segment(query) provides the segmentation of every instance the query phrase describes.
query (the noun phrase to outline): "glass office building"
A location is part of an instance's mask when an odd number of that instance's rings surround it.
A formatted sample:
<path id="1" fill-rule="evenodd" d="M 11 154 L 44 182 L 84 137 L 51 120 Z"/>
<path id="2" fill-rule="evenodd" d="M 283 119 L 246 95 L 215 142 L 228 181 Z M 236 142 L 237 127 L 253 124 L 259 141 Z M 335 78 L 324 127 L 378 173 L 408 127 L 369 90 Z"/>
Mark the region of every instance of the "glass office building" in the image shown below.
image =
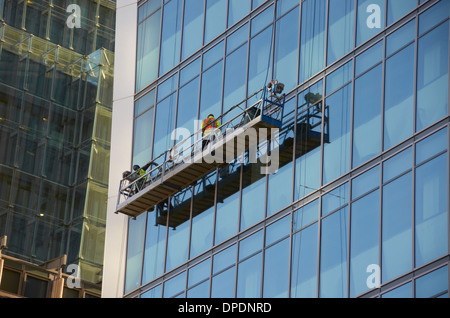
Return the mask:
<path id="1" fill-rule="evenodd" d="M 36 0 L 30 1 L 0 0 L 0 236 L 7 236 L 7 248 L 2 252 L 6 255 L 38 265 L 67 254 L 67 265 L 74 264 L 79 266 L 78 274 L 81 279 L 95 283 L 101 282 L 106 218 L 106 204 L 109 156 L 115 35 L 115 0 Z M 12 265 L 3 272 L 3 278 L 21 276 L 21 267 Z M 8 288 L 14 294 L 24 295 L 19 285 Z M 40 296 L 46 296 L 45 290 Z"/>
<path id="2" fill-rule="evenodd" d="M 131 21 L 136 40 L 126 47 L 132 60 L 121 71 L 136 70 L 127 78 L 134 83 L 121 96 L 127 97 L 112 129 L 118 141 L 127 148 L 118 147 L 110 181 L 117 188 L 123 170 L 129 170 L 133 164 L 143 165 L 175 145 L 170 135 L 175 128 L 199 129 L 194 124 L 212 113 L 218 116 L 245 99 L 248 107 L 260 97 L 250 97 L 274 78 L 285 84 L 286 102 L 279 140 L 259 144 L 258 156 L 279 147 L 279 169 L 275 174 L 262 175 L 258 164 L 249 162 L 247 153 L 211 173 L 169 198 L 167 210 L 141 213 L 136 219 L 114 214 L 118 191 L 110 192 L 107 229 L 121 230 L 105 242 L 116 255 L 116 264 L 107 270 L 109 279 L 120 277 L 114 295 L 121 297 L 209 297 L 216 298 L 277 297 L 288 298 L 321 297 L 448 297 L 449 275 L 449 132 L 449 23 L 450 0 L 400 0 L 149 0 L 129 2 L 127 17 L 117 30 Z M 190 218 L 182 222 L 174 222 L 179 209 L 187 209 Z M 305 124 L 305 115 L 313 111 L 317 117 Z M 317 143 L 312 145 L 308 138 L 314 135 Z"/>

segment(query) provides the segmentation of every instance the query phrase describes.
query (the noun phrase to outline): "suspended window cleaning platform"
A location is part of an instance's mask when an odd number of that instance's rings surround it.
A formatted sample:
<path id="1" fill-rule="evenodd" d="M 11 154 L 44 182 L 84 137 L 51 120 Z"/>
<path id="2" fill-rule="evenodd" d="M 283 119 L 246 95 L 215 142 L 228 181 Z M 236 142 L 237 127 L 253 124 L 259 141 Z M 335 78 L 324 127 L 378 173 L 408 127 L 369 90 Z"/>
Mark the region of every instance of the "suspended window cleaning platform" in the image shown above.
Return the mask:
<path id="1" fill-rule="evenodd" d="M 149 163 L 149 171 L 139 178 L 133 173 L 127 172 L 120 184 L 116 212 L 135 217 L 146 211 L 154 211 L 156 206 L 156 223 L 165 226 L 167 222 L 167 213 L 170 213 L 169 226 L 174 228 L 190 219 L 190 186 L 202 183 L 204 191 L 194 194 L 195 205 L 205 210 L 214 205 L 214 200 L 205 192 L 214 191 L 215 180 L 208 180 L 208 174 L 217 168 L 228 166 L 228 169 L 221 169 L 221 180 L 219 181 L 223 199 L 240 190 L 240 169 L 233 169 L 233 165 L 242 164 L 233 159 L 265 140 L 270 140 L 276 133 L 279 144 L 279 168 L 292 161 L 294 148 L 296 158 L 320 146 L 321 142 L 320 128 L 323 121 L 328 122 L 327 107 L 323 117 L 322 102 L 319 101 L 298 115 L 298 119 L 289 124 L 280 132 L 283 122 L 284 114 L 285 94 L 281 95 L 282 87 L 277 91 L 270 85 L 257 92 L 216 119 L 219 122 L 233 110 L 262 91 L 262 98 L 254 104 L 218 127 L 205 139 L 201 129 L 165 152 Z M 259 169 L 264 167 L 265 163 L 257 162 L 250 165 L 244 165 L 244 174 L 251 173 L 250 168 Z M 324 127 L 324 142 L 328 139 L 328 123 Z M 207 146 L 202 150 L 204 140 L 208 140 Z M 295 130 L 297 135 L 295 139 L 290 132 Z"/>
<path id="2" fill-rule="evenodd" d="M 243 187 L 255 182 L 264 177 L 264 174 L 254 174 L 265 166 L 261 161 L 250 164 L 236 160 L 219 171 L 219 177 L 216 182 L 219 190 L 215 195 L 216 179 L 216 174 L 210 174 L 194 182 L 194 191 L 189 187 L 175 194 L 170 200 L 166 200 L 156 206 L 156 212 L 155 225 L 168 226 L 174 228 L 189 220 L 191 216 L 195 217 L 201 211 L 205 211 L 214 206 L 215 201 L 222 202 L 240 190 L 241 174 L 240 166 L 243 165 L 242 174 Z M 272 146 L 278 148 L 279 169 L 292 162 L 293 157 L 298 158 L 321 146 L 322 140 L 322 125 L 323 123 L 323 143 L 329 143 L 329 109 L 326 105 L 322 110 L 322 100 L 312 100 L 298 107 L 301 111 L 295 121 L 295 109 L 284 115 L 283 128 L 279 133 L 277 143 Z M 191 210 L 191 199 L 195 207 Z"/>
<path id="3" fill-rule="evenodd" d="M 264 140 L 270 140 L 273 131 L 278 130 L 282 125 L 285 95 L 281 94 L 284 85 L 275 81 L 254 94 L 219 117 L 215 118 L 216 122 L 221 124 L 216 126 L 209 135 L 203 136 L 201 129 L 177 144 L 150 162 L 150 167 L 146 173 L 133 181 L 134 172 L 126 177 L 124 173 L 124 178 L 120 183 L 116 213 L 122 213 L 132 217 L 136 217 L 146 211 L 152 211 L 156 205 L 165 201 L 171 196 L 179 192 L 218 167 L 223 166 L 251 147 Z M 224 123 L 222 121 L 230 112 L 239 107 L 248 100 L 262 92 L 262 98 L 236 116 Z M 204 140 L 207 145 L 203 146 Z"/>

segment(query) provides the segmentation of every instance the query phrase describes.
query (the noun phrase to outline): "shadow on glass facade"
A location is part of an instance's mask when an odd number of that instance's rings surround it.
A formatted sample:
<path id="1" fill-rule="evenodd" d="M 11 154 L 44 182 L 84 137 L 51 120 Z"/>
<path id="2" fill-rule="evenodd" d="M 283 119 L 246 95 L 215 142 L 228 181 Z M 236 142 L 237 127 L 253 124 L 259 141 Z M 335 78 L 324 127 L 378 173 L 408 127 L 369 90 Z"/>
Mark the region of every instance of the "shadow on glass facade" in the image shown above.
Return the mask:
<path id="1" fill-rule="evenodd" d="M 448 297 L 448 204 L 448 115 L 449 23 L 450 1 L 345 0 L 267 1 L 207 0 L 203 1 L 167 0 L 139 1 L 138 11 L 136 93 L 132 163 L 143 165 L 177 143 L 170 138 L 174 128 L 198 129 L 193 122 L 202 120 L 210 113 L 220 115 L 261 88 L 273 78 L 285 83 L 286 103 L 279 142 L 269 141 L 259 145 L 258 156 L 278 147 L 280 164 L 276 174 L 261 175 L 259 165 L 249 163 L 247 152 L 168 199 L 168 204 L 159 208 L 163 213 L 149 212 L 129 220 L 128 243 L 124 292 L 127 297 L 307 297 Z M 170 224 L 178 208 L 188 211 L 190 218 L 175 227 Z"/>

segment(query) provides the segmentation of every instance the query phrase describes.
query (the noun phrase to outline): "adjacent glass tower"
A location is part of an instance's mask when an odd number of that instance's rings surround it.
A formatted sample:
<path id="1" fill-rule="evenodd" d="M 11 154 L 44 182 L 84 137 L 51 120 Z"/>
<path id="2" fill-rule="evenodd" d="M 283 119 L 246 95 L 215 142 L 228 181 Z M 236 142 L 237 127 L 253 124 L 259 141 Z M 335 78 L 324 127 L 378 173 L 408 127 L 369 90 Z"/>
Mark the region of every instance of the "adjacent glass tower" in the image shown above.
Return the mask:
<path id="1" fill-rule="evenodd" d="M 67 253 L 67 263 L 79 265 L 79 278 L 95 283 L 101 282 L 105 231 L 110 139 L 115 32 L 115 0 L 40 0 L 32 1 L 0 0 L 0 236 L 7 235 L 8 242 L 5 254 L 39 264 Z"/>
<path id="2" fill-rule="evenodd" d="M 117 294 L 129 297 L 448 297 L 449 235 L 449 102 L 449 0 L 267 0 L 149 0 L 135 2 L 136 20 L 136 53 L 134 99 L 127 107 L 131 119 L 123 126 L 113 126 L 113 132 L 132 129 L 132 151 L 122 154 L 122 161 L 142 166 L 176 143 L 170 136 L 174 128 L 198 129 L 194 122 L 203 120 L 209 113 L 222 114 L 263 87 L 273 78 L 285 83 L 286 103 L 279 143 L 261 143 L 258 155 L 279 146 L 281 166 L 276 174 L 262 176 L 258 165 L 249 163 L 248 155 L 216 170 L 169 199 L 168 213 L 147 212 L 134 219 L 113 214 L 115 201 L 111 200 L 108 211 L 111 222 L 123 222 L 125 242 L 118 259 L 125 265 L 115 273 L 123 280 Z M 190 219 L 174 227 L 171 219 L 180 208 L 189 209 Z M 304 117 L 314 110 L 318 118 L 304 126 Z M 313 147 L 304 142 L 306 137 L 315 135 L 318 143 Z M 109 180 L 117 187 L 121 177 Z M 256 100 L 257 96 L 246 101 L 248 107 Z"/>

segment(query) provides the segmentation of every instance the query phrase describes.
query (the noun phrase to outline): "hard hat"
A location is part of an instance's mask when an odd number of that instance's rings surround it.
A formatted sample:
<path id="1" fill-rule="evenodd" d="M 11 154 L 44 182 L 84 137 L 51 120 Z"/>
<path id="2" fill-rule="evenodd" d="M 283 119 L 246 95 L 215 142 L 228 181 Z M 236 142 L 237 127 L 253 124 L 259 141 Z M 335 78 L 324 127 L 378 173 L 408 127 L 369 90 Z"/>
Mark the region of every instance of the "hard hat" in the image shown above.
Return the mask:
<path id="1" fill-rule="evenodd" d="M 134 165 L 133 168 L 133 170 L 137 170 L 141 168 L 140 167 L 139 165 Z"/>
<path id="2" fill-rule="evenodd" d="M 210 118 L 208 117 L 214 117 L 214 115 L 213 114 L 210 114 L 206 117 Z"/>

